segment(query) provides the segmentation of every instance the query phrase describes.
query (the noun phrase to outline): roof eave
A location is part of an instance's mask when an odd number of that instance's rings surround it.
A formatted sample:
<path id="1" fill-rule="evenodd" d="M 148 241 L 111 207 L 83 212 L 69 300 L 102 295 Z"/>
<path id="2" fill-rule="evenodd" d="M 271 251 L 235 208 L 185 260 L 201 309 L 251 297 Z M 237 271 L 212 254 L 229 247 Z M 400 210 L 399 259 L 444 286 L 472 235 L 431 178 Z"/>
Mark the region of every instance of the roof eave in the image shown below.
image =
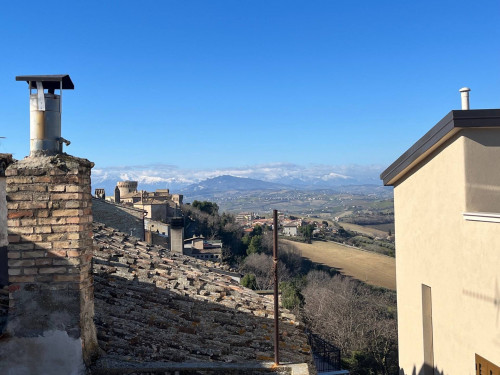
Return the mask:
<path id="1" fill-rule="evenodd" d="M 401 178 L 424 159 L 433 151 L 460 130 L 466 128 L 485 128 L 496 127 L 500 128 L 500 109 L 480 109 L 478 110 L 452 110 L 421 138 L 384 171 L 380 176 L 385 186 L 394 186 L 400 178 Z"/>

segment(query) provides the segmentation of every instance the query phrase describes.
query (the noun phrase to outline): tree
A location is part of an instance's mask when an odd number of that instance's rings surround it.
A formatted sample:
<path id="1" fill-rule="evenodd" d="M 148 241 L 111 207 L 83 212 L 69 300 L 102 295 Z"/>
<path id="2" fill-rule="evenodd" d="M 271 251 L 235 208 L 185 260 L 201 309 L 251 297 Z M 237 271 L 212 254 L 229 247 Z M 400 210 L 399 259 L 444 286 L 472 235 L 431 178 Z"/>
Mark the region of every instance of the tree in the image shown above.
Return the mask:
<path id="1" fill-rule="evenodd" d="M 310 244 L 312 241 L 313 232 L 315 228 L 314 224 L 307 224 L 299 227 L 299 231 Z"/>
<path id="2" fill-rule="evenodd" d="M 343 356 L 353 375 L 376 374 L 396 374 L 398 370 L 397 361 L 397 323 L 395 314 L 396 306 L 395 295 L 389 292 L 375 291 L 362 284 L 341 276 L 330 277 L 327 273 L 320 271 L 310 271 L 307 277 L 307 285 L 302 292 L 304 299 L 304 314 L 306 322 L 311 330 L 341 349 Z"/>
<path id="3" fill-rule="evenodd" d="M 248 255 L 261 252 L 262 242 L 262 237 L 261 235 L 252 236 L 250 242 L 248 246 L 247 253 Z"/>
<path id="4" fill-rule="evenodd" d="M 218 213 L 219 208 L 217 204 L 213 202 L 206 201 L 202 201 L 194 200 L 191 205 L 191 206 L 196 208 L 203 212 L 204 212 L 210 215 L 217 215 Z"/>
<path id="5" fill-rule="evenodd" d="M 250 289 L 255 290 L 257 289 L 257 285 L 256 278 L 254 274 L 248 273 L 250 274 L 246 274 L 241 280 L 241 285 Z"/>
<path id="6" fill-rule="evenodd" d="M 301 293 L 299 288 L 294 281 L 289 282 L 281 282 L 279 286 L 281 293 L 281 302 L 283 307 L 287 309 L 292 310 L 301 307 L 303 303 L 304 298 Z"/>

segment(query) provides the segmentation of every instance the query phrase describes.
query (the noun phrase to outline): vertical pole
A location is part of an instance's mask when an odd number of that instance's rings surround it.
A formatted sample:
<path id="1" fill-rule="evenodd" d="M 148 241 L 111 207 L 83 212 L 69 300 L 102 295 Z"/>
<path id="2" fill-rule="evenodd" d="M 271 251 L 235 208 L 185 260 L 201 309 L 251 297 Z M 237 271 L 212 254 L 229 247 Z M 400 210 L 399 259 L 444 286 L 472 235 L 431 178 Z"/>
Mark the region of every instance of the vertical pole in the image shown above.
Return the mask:
<path id="1" fill-rule="evenodd" d="M 278 271 L 277 267 L 278 263 L 278 229 L 277 210 L 273 210 L 273 265 L 274 287 L 274 335 L 275 351 L 274 356 L 276 365 L 279 365 L 279 323 L 278 319 L 279 315 L 278 300 Z"/>
<path id="2" fill-rule="evenodd" d="M 145 241 L 146 241 L 145 228 L 145 218 L 146 214 L 144 211 L 142 214 L 142 227 L 143 231 L 142 240 Z M 142 198 L 141 196 L 141 200 L 142 202 Z M 143 207 L 144 209 L 144 204 Z"/>

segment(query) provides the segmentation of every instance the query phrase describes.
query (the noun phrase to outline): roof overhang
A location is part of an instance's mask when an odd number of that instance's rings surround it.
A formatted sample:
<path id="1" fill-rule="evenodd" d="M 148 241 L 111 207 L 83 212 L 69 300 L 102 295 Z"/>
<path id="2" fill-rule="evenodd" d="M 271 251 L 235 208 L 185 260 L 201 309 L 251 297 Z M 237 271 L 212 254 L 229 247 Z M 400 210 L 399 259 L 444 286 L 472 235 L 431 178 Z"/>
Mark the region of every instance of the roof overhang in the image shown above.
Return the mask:
<path id="1" fill-rule="evenodd" d="M 43 88 L 48 89 L 60 89 L 62 85 L 62 89 L 74 89 L 74 85 L 69 75 L 67 74 L 59 74 L 57 75 L 34 75 L 16 76 L 16 81 L 25 81 L 29 84 L 31 82 L 42 82 Z M 34 87 L 36 88 L 36 84 Z"/>
<path id="2" fill-rule="evenodd" d="M 380 176 L 385 186 L 394 186 L 397 182 L 431 153 L 447 140 L 457 133 L 462 129 L 469 128 L 500 128 L 500 109 L 480 109 L 478 110 L 454 110 L 450 112 L 383 172 Z"/>

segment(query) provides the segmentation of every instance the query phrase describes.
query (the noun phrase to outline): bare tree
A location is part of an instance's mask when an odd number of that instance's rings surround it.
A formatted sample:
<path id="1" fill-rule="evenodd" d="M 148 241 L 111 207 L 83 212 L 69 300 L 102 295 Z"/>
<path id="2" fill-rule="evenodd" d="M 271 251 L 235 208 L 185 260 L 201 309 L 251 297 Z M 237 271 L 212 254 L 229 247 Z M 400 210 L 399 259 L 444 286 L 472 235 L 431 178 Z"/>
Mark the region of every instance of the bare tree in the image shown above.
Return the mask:
<path id="1" fill-rule="evenodd" d="M 344 356 L 350 356 L 355 352 L 361 352 L 366 354 L 374 365 L 378 374 L 390 374 L 397 370 L 397 360 L 395 356 L 397 352 L 397 324 L 395 314 L 395 301 L 391 294 L 374 291 L 360 283 L 339 275 L 331 277 L 325 272 L 319 271 L 311 271 L 307 277 L 307 285 L 302 292 L 305 302 L 303 311 L 304 317 L 310 329 L 341 349 Z"/>

